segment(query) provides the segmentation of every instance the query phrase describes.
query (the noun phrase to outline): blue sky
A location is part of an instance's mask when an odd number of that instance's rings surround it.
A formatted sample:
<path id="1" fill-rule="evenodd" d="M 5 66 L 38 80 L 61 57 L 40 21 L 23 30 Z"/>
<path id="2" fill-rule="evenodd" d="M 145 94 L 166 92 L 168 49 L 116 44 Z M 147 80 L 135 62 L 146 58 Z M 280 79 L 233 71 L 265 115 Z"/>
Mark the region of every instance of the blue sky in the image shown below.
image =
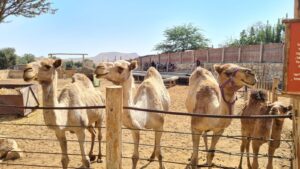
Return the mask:
<path id="1" fill-rule="evenodd" d="M 0 24 L 0 48 L 9 47 L 14 47 L 19 55 L 26 53 L 32 53 L 38 56 L 45 55 L 51 52 L 84 52 L 89 54 L 89 56 L 94 56 L 101 52 L 136 52 L 141 55 L 156 53 L 153 49 L 154 45 L 163 40 L 163 32 L 166 28 L 187 23 L 191 23 L 200 28 L 205 36 L 211 40 L 211 44 L 215 47 L 231 37 L 238 37 L 240 31 L 257 22 L 258 21 L 276 23 L 278 18 L 284 17 L 287 13 L 289 17 L 293 17 L 293 4 L 294 0 L 180 0 L 102 0 L 53 0 L 53 6 L 59 9 L 55 15 L 44 15 L 31 19 L 20 17 L 10 17 L 7 19 L 10 23 Z"/>

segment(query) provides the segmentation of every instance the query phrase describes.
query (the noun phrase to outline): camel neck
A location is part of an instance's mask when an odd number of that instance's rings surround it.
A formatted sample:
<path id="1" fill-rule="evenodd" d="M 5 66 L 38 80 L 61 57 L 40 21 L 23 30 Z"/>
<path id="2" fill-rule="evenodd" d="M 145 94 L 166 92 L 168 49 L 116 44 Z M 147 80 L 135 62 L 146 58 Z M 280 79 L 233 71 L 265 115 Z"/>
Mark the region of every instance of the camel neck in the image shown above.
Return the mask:
<path id="1" fill-rule="evenodd" d="M 128 79 L 128 80 L 121 84 L 121 85 L 123 89 L 123 105 L 126 106 L 132 106 L 133 104 L 132 94 L 134 87 L 134 79 L 132 75 L 133 74 L 131 74 Z"/>
<path id="2" fill-rule="evenodd" d="M 233 114 L 234 110 L 234 106 L 236 101 L 235 89 L 232 89 L 234 88 L 227 86 L 229 87 L 225 87 L 221 88 L 222 100 L 222 102 L 227 111 L 227 114 Z"/>
<path id="3" fill-rule="evenodd" d="M 54 107 L 55 106 L 58 104 L 57 93 L 57 75 L 55 75 L 55 77 L 52 81 L 48 83 L 44 83 L 42 84 L 43 98 L 43 102 L 44 106 Z"/>

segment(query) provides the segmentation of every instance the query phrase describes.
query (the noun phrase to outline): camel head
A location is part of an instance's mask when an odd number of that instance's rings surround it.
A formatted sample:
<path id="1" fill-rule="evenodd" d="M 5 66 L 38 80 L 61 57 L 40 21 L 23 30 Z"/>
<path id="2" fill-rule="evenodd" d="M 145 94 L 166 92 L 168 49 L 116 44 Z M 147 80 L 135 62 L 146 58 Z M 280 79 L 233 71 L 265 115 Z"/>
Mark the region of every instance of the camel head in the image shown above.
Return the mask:
<path id="1" fill-rule="evenodd" d="M 270 113 L 268 114 L 277 115 L 284 115 L 291 111 L 292 110 L 292 106 L 291 105 L 287 106 L 284 106 L 283 103 L 282 103 L 278 101 L 277 101 L 269 105 L 268 106 L 269 110 L 270 108 Z M 279 118 L 275 120 L 283 121 L 285 119 L 283 118 Z"/>
<path id="2" fill-rule="evenodd" d="M 131 76 L 132 70 L 136 69 L 138 64 L 137 65 L 137 61 L 133 61 L 129 62 L 124 60 L 117 60 L 119 61 L 111 62 L 103 62 L 99 64 L 96 68 L 95 73 L 97 78 L 104 78 L 114 83 L 115 84 L 119 85 L 123 83 L 128 80 Z"/>
<path id="3" fill-rule="evenodd" d="M 244 86 L 253 87 L 256 83 L 257 82 L 256 77 L 253 71 L 247 68 L 243 67 L 233 64 L 222 64 L 224 65 L 215 64 L 214 67 L 215 71 L 218 73 L 219 77 L 219 81 L 220 85 L 224 84 L 228 82 L 230 82 L 223 87 L 225 87 L 229 86 L 230 87 L 234 87 L 234 90 L 237 90 Z"/>
<path id="4" fill-rule="evenodd" d="M 258 90 L 252 90 L 250 94 L 250 97 L 249 102 L 252 103 L 266 104 L 267 103 L 268 95 L 266 91 L 265 90 L 261 90 L 262 89 Z"/>
<path id="5" fill-rule="evenodd" d="M 27 64 L 25 68 L 23 73 L 23 77 L 24 81 L 30 81 L 35 80 L 39 82 L 41 84 L 48 84 L 52 82 L 55 77 L 56 69 L 61 66 L 62 62 L 61 58 L 56 60 L 52 59 L 47 59 L 49 58 L 38 61 L 32 62 L 28 64 Z"/>

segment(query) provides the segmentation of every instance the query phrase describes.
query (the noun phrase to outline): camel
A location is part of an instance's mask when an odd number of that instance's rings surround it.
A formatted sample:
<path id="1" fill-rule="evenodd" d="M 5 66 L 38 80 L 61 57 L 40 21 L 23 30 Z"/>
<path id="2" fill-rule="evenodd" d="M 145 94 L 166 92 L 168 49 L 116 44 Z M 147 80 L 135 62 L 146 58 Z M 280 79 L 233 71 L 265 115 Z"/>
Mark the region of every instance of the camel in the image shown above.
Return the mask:
<path id="1" fill-rule="evenodd" d="M 58 97 L 57 86 L 58 76 L 57 69 L 61 66 L 62 62 L 60 59 L 43 59 L 43 60 L 34 62 L 27 64 L 24 70 L 23 79 L 26 81 L 37 80 L 42 88 L 44 106 L 51 107 L 70 107 L 103 105 L 104 103 L 101 93 L 94 88 L 92 83 L 84 74 L 75 74 L 72 78 L 72 83 L 66 85 L 62 90 Z M 76 134 L 77 136 L 80 147 L 82 159 L 82 168 L 90 168 L 90 160 L 94 160 L 93 149 L 95 137 L 95 131 L 92 124 L 96 123 L 98 130 L 99 152 L 97 162 L 101 162 L 102 158 L 101 149 L 101 141 L 102 137 L 101 132 L 101 126 L 104 114 L 104 110 L 94 109 L 76 109 L 72 110 L 44 110 L 43 113 L 45 123 L 49 129 L 54 130 L 61 147 L 62 155 L 61 162 L 64 169 L 68 168 L 69 159 L 67 153 L 67 147 L 66 130 Z M 86 137 L 85 132 L 87 128 L 92 136 L 92 145 L 88 156 L 87 157 L 85 145 Z"/>
<path id="2" fill-rule="evenodd" d="M 228 115 L 232 115 L 234 110 L 234 104 L 236 100 L 235 92 L 244 86 L 253 87 L 256 83 L 256 78 L 254 73 L 249 69 L 233 64 L 222 64 L 224 65 L 215 64 L 214 68 L 218 74 L 218 82 L 211 72 L 203 68 L 199 67 L 194 70 L 189 79 L 189 89 L 187 98 L 185 104 L 188 112 L 196 114 L 205 114 Z M 219 118 L 207 118 L 191 117 L 191 127 L 193 146 L 193 152 L 191 158 L 191 163 L 186 167 L 196 169 L 198 164 L 198 153 L 199 149 L 200 135 L 209 131 L 213 132 L 211 144 L 207 154 L 207 166 L 212 166 L 212 162 L 216 145 L 220 137 L 224 131 L 231 123 L 231 119 Z M 207 139 L 205 134 L 204 139 L 207 148 Z"/>
<path id="3" fill-rule="evenodd" d="M 9 160 L 14 160 L 22 157 L 23 155 L 22 151 L 21 150 L 18 146 L 15 140 L 11 139 L 4 138 L 0 138 L 0 163 L 3 159 L 4 161 Z"/>
<path id="4" fill-rule="evenodd" d="M 168 92 L 164 84 L 161 76 L 157 70 L 153 67 L 149 68 L 143 82 L 140 84 L 135 95 L 133 99 L 132 93 L 135 86 L 132 70 L 137 68 L 137 61 L 128 62 L 123 60 L 120 60 L 113 63 L 109 62 L 101 63 L 96 67 L 95 73 L 98 78 L 104 78 L 112 82 L 116 85 L 119 85 L 123 87 L 123 102 L 124 106 L 135 106 L 133 107 L 169 111 L 170 101 L 170 97 Z M 164 121 L 164 115 L 155 113 L 130 110 L 125 109 L 123 112 L 123 117 L 122 122 L 125 127 L 133 129 L 132 133 L 134 144 L 134 150 L 132 158 L 132 168 L 135 169 L 139 158 L 139 151 L 138 151 L 140 136 L 140 131 L 136 129 L 155 129 L 155 141 L 154 150 L 149 160 L 151 162 L 157 157 L 159 161 L 159 165 L 160 169 L 164 168 L 162 161 L 162 157 L 160 145 Z"/>
<path id="5" fill-rule="evenodd" d="M 268 153 L 269 157 L 268 160 L 267 169 L 273 169 L 272 161 L 273 163 L 273 158 L 275 151 L 280 145 L 281 134 L 283 125 L 284 119 L 241 119 L 242 131 L 243 140 L 240 148 L 241 150 L 241 157 L 240 161 L 239 168 L 242 168 L 242 163 L 244 150 L 246 149 L 247 155 L 247 164 L 248 168 L 257 169 L 258 167 L 258 156 L 259 150 L 261 145 L 267 142 L 268 139 L 275 139 L 269 142 L 269 148 Z M 272 115 L 285 114 L 293 108 L 290 106 L 286 107 L 280 102 L 275 102 L 268 105 L 267 100 L 268 97 L 266 91 L 262 90 L 255 90 L 251 92 L 249 101 L 245 106 L 242 112 L 242 115 Z M 254 155 L 252 167 L 250 163 L 249 152 L 250 143 L 252 140 L 252 147 Z"/>

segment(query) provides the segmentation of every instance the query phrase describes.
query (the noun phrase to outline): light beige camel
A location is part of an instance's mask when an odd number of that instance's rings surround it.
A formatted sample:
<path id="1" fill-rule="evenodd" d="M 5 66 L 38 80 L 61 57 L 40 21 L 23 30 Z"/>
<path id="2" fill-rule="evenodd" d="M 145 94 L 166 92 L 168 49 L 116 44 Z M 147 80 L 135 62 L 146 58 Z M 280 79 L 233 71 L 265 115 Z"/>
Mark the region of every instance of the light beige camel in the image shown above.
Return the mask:
<path id="1" fill-rule="evenodd" d="M 275 150 L 280 146 L 281 133 L 283 125 L 284 119 L 241 119 L 242 130 L 242 134 L 243 138 L 241 146 L 241 157 L 240 161 L 239 168 L 242 168 L 242 161 L 245 148 L 247 152 L 247 164 L 248 168 L 258 169 L 258 156 L 259 150 L 261 145 L 267 142 L 268 139 L 274 139 L 274 141 L 270 141 L 268 153 L 269 157 L 267 167 L 267 169 L 272 169 L 273 167 L 272 163 Z M 268 105 L 267 102 L 268 97 L 266 92 L 262 90 L 256 90 L 251 92 L 249 101 L 244 108 L 241 115 L 274 115 L 285 114 L 293 108 L 291 106 L 285 107 L 282 103 L 278 102 L 274 102 L 273 104 Z M 249 152 L 250 143 L 252 140 L 252 147 L 254 155 L 252 167 L 250 163 Z"/>
<path id="2" fill-rule="evenodd" d="M 134 107 L 168 111 L 170 104 L 170 97 L 168 92 L 164 84 L 161 76 L 157 70 L 152 67 L 148 69 L 145 79 L 138 88 L 136 94 L 133 99 L 132 93 L 135 87 L 132 71 L 137 68 L 137 62 L 135 61 L 129 62 L 122 60 L 111 63 L 101 63 L 96 67 L 95 73 L 99 78 L 102 77 L 112 82 L 117 85 L 121 85 L 123 88 L 123 96 L 124 106 L 134 106 Z M 139 158 L 139 151 L 138 151 L 140 136 L 140 131 L 136 129 L 155 129 L 155 143 L 154 150 L 150 158 L 150 161 L 153 161 L 156 156 L 159 161 L 159 165 L 161 169 L 164 168 L 162 161 L 162 158 L 160 144 L 162 133 L 164 121 L 164 115 L 160 114 L 153 113 L 140 111 L 130 110 L 124 110 L 123 119 L 123 125 L 129 128 L 135 129 L 136 130 L 132 130 L 132 134 L 134 142 L 134 152 L 132 158 L 133 163 L 132 168 L 135 169 Z"/>
<path id="3" fill-rule="evenodd" d="M 22 157 L 23 155 L 22 151 L 19 148 L 15 140 L 11 139 L 4 138 L 0 138 L 0 163 L 3 159 L 4 161 L 9 160 L 14 160 Z"/>
<path id="4" fill-rule="evenodd" d="M 255 85 L 256 81 L 255 74 L 250 70 L 246 68 L 233 64 L 226 64 L 222 65 L 214 65 L 214 68 L 218 74 L 218 82 L 214 77 L 211 72 L 203 68 L 199 67 L 192 73 L 189 79 L 189 90 L 188 95 L 186 101 L 186 107 L 189 112 L 197 114 L 205 114 L 228 115 L 232 115 L 234 108 L 234 104 L 236 100 L 235 92 L 244 86 L 251 86 Z M 193 146 L 193 152 L 191 158 L 191 168 L 196 169 L 198 164 L 198 153 L 199 149 L 200 135 L 211 130 L 213 134 L 209 150 L 207 154 L 207 165 L 211 166 L 214 155 L 214 151 L 221 134 L 224 132 L 225 128 L 229 126 L 231 122 L 231 119 L 219 118 L 203 118 L 191 117 L 191 126 Z M 206 137 L 204 137 L 205 144 L 207 145 L 206 141 Z"/>
<path id="5" fill-rule="evenodd" d="M 62 90 L 58 97 L 57 87 L 58 75 L 57 70 L 61 65 L 62 60 L 44 59 L 38 62 L 32 62 L 26 66 L 23 77 L 25 81 L 36 80 L 41 84 L 43 95 L 43 102 L 44 106 L 53 107 L 70 107 L 103 105 L 103 99 L 100 92 L 96 91 L 91 82 L 84 74 L 74 74 L 72 83 L 66 85 Z M 76 109 L 72 110 L 44 110 L 43 113 L 45 123 L 49 128 L 54 130 L 62 151 L 62 157 L 61 161 L 64 169 L 68 167 L 69 159 L 67 153 L 67 141 L 65 133 L 67 130 L 77 135 L 81 151 L 82 159 L 82 167 L 86 168 L 90 166 L 90 159 L 92 160 L 96 157 L 93 154 L 93 149 L 95 137 L 95 131 L 93 127 L 94 122 L 99 131 L 98 135 L 99 145 L 99 152 L 97 161 L 101 163 L 101 126 L 104 114 L 104 110 L 94 109 Z M 89 154 L 90 158 L 87 155 L 85 145 L 86 138 L 85 134 L 86 128 L 92 135 L 92 145 Z M 80 126 L 82 127 L 75 127 Z"/>

